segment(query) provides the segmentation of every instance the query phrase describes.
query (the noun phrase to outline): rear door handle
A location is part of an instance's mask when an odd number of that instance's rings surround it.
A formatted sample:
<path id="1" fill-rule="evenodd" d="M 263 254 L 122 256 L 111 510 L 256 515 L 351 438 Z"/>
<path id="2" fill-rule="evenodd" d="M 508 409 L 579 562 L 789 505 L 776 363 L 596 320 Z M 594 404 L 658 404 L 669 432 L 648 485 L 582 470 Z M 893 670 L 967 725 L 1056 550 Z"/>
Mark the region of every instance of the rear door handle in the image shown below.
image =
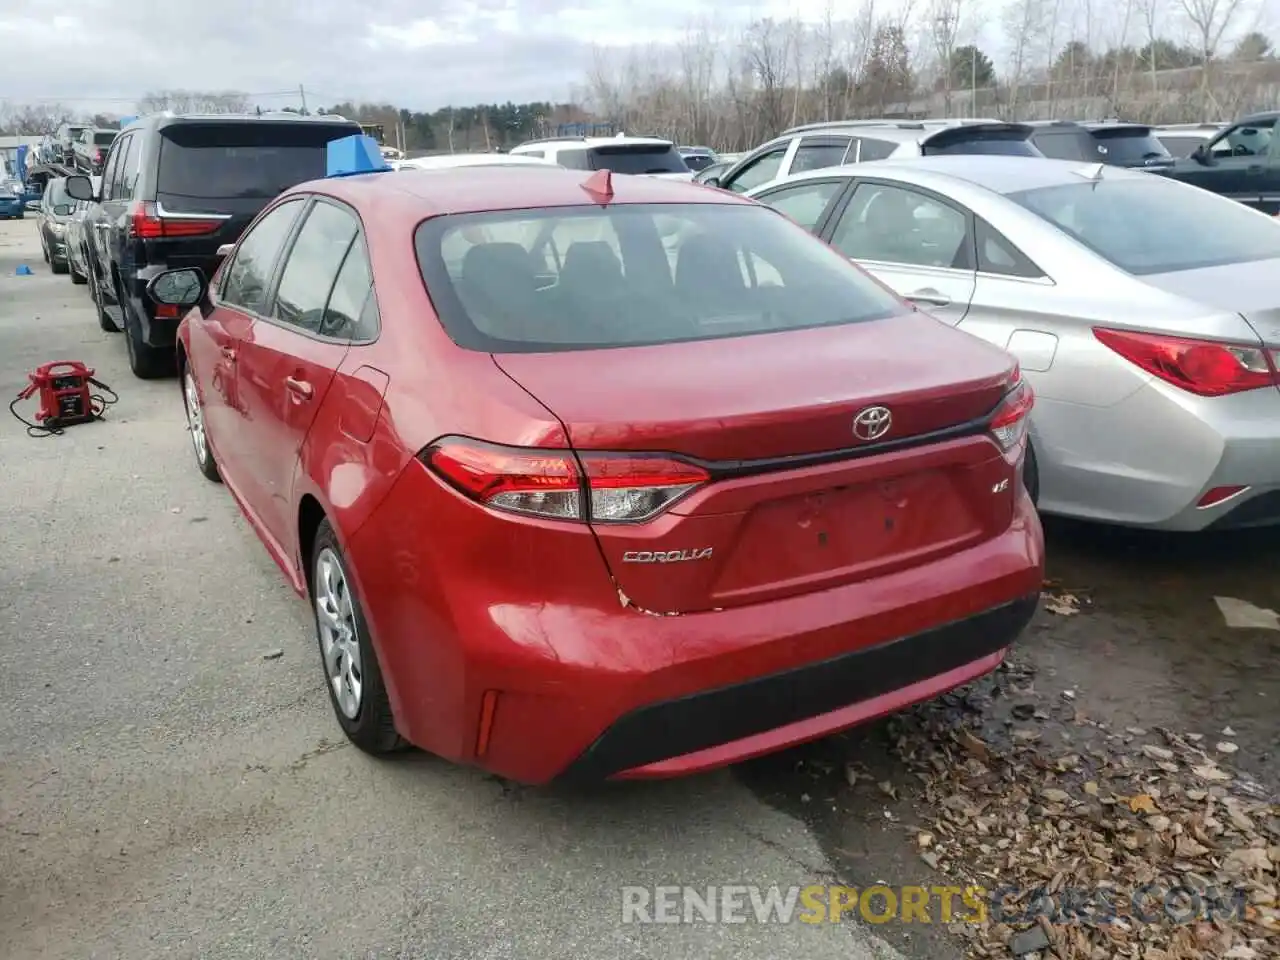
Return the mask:
<path id="1" fill-rule="evenodd" d="M 285 383 L 286 389 L 297 397 L 302 400 L 309 400 L 313 394 L 312 386 L 308 382 L 292 377 L 285 377 Z"/>
<path id="2" fill-rule="evenodd" d="M 906 294 L 904 299 L 914 303 L 943 307 L 947 306 L 951 304 L 951 299 L 935 290 L 929 289 L 923 289 Z"/>

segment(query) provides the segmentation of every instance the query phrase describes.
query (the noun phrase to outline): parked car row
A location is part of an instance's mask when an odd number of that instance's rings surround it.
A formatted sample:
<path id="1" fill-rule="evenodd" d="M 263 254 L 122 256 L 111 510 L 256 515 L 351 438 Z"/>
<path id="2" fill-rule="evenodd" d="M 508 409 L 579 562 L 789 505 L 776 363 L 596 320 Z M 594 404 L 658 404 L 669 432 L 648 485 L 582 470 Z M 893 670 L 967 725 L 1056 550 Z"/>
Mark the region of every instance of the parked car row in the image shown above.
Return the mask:
<path id="1" fill-rule="evenodd" d="M 335 140 L 359 131 L 346 122 L 158 119 L 128 127 L 108 158 L 101 188 L 74 176 L 64 192 L 85 204 L 85 235 L 121 235 L 85 259 L 101 323 L 124 324 L 135 371 L 154 376 L 169 331 L 166 365 L 177 369 L 197 469 L 227 483 L 264 545 L 314 611 L 324 679 L 338 723 L 359 748 L 381 755 L 409 743 L 516 780 L 667 776 L 701 770 L 830 733 L 942 692 L 994 669 L 1033 613 L 1043 577 L 1042 511 L 1183 531 L 1280 523 L 1280 304 L 1269 278 L 1280 265 L 1280 222 L 1136 164 L 1045 159 L 1030 140 L 1040 127 L 986 122 L 798 128 L 768 146 L 773 176 L 748 187 L 752 156 L 731 164 L 728 190 L 689 184 L 676 145 L 653 138 L 555 138 L 496 154 L 403 161 L 386 173 L 325 176 Z"/>

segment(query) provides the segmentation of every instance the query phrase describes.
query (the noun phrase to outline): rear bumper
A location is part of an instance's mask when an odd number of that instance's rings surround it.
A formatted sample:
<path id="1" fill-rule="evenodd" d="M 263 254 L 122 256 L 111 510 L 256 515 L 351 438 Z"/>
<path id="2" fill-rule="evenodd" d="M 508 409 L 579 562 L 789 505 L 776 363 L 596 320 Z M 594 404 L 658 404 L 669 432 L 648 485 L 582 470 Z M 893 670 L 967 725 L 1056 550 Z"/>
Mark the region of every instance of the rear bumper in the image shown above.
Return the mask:
<path id="1" fill-rule="evenodd" d="M 568 779 L 641 778 L 677 775 L 738 761 L 819 737 L 891 713 L 910 704 L 932 698 L 993 670 L 1035 613 L 1037 594 L 925 632 L 741 683 L 640 707 L 617 719 L 563 774 Z"/>
<path id="2" fill-rule="evenodd" d="M 1032 426 L 1040 472 L 1042 512 L 1159 530 L 1192 532 L 1207 529 L 1280 524 L 1280 392 L 1270 387 L 1218 398 L 1200 398 L 1158 381 L 1148 382 L 1115 406 L 1096 407 L 1038 399 Z M 1199 506 L 1206 494 L 1223 487 L 1242 487 L 1238 494 L 1205 507 Z"/>
<path id="3" fill-rule="evenodd" d="M 621 602 L 588 528 L 555 522 L 520 524 L 474 507 L 411 465 L 346 544 L 401 734 L 417 745 L 455 761 L 474 764 L 516 781 L 541 784 L 563 775 L 582 777 L 666 777 L 710 769 L 834 732 L 936 695 L 994 669 L 1029 617 L 1043 582 L 1043 536 L 1037 514 L 1025 494 L 1018 497 L 1010 528 L 989 540 L 925 564 L 824 590 L 722 610 L 659 617 Z"/>

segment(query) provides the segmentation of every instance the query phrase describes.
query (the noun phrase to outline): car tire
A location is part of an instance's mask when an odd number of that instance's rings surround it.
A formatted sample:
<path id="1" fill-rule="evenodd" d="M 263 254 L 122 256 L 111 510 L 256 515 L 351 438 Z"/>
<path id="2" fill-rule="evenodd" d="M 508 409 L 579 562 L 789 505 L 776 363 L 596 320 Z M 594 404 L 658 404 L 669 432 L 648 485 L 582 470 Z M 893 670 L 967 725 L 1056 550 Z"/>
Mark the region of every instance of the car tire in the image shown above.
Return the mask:
<path id="1" fill-rule="evenodd" d="M 89 266 L 89 278 L 88 276 L 91 297 L 97 314 L 100 328 L 105 332 L 116 333 L 120 332 L 120 328 L 107 311 L 102 298 L 99 281 L 92 266 Z"/>
<path id="2" fill-rule="evenodd" d="M 1038 465 L 1033 446 L 1028 439 L 1027 449 L 1024 462 L 1023 477 L 1024 485 L 1033 504 L 1038 507 L 1040 488 Z"/>
<path id="3" fill-rule="evenodd" d="M 359 749 L 372 755 L 384 755 L 404 749 L 408 744 L 398 733 L 378 661 L 370 639 L 368 624 L 348 572 L 346 559 L 328 520 L 323 520 L 317 532 L 314 543 L 310 591 L 323 673 L 334 713 L 347 738 Z"/>
<path id="4" fill-rule="evenodd" d="M 122 310 L 125 337 L 130 369 L 137 378 L 145 380 L 161 379 L 172 374 L 175 360 L 175 350 L 171 348 L 157 348 L 145 343 L 137 323 L 130 321 L 129 313 L 125 307 L 123 294 L 117 281 L 115 285 L 116 299 Z"/>
<path id="5" fill-rule="evenodd" d="M 51 260 L 51 269 L 53 274 L 58 275 L 66 275 L 69 271 L 69 264 L 65 261 L 60 262 L 55 260 Z"/>
<path id="6" fill-rule="evenodd" d="M 41 231 L 41 238 L 42 255 L 45 263 L 50 265 L 51 261 L 50 253 L 43 235 L 43 231 Z"/>
<path id="7" fill-rule="evenodd" d="M 221 482 L 221 477 L 209 443 L 202 404 L 194 376 L 188 365 L 184 364 L 181 370 L 181 379 L 183 398 L 188 427 L 198 468 L 205 478 L 214 482 Z"/>
<path id="8" fill-rule="evenodd" d="M 77 270 L 73 261 L 69 261 L 69 273 L 72 283 L 78 285 L 83 285 L 87 283 L 87 277 Z"/>

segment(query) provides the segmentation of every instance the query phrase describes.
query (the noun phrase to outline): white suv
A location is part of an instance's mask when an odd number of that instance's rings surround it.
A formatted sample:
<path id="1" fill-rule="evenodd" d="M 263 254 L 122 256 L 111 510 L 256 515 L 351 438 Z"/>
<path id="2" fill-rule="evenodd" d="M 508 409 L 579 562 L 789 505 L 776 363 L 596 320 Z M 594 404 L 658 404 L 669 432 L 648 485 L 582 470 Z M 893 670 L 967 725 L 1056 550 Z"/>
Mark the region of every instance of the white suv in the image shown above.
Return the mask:
<path id="1" fill-rule="evenodd" d="M 1029 142 L 1034 128 L 1026 125 L 983 119 L 954 119 L 946 120 L 900 121 L 871 120 L 821 123 L 792 128 L 759 147 L 714 178 L 702 178 L 703 184 L 741 193 L 797 173 L 861 162 L 938 154 L 998 154 L 1041 158 L 1043 154 Z"/>
<path id="2" fill-rule="evenodd" d="M 511 149 L 509 155 L 539 157 L 570 169 L 589 170 L 608 169 L 615 173 L 691 180 L 693 176 L 673 142 L 657 138 L 633 137 L 620 134 L 614 137 L 562 137 L 527 141 Z"/>

